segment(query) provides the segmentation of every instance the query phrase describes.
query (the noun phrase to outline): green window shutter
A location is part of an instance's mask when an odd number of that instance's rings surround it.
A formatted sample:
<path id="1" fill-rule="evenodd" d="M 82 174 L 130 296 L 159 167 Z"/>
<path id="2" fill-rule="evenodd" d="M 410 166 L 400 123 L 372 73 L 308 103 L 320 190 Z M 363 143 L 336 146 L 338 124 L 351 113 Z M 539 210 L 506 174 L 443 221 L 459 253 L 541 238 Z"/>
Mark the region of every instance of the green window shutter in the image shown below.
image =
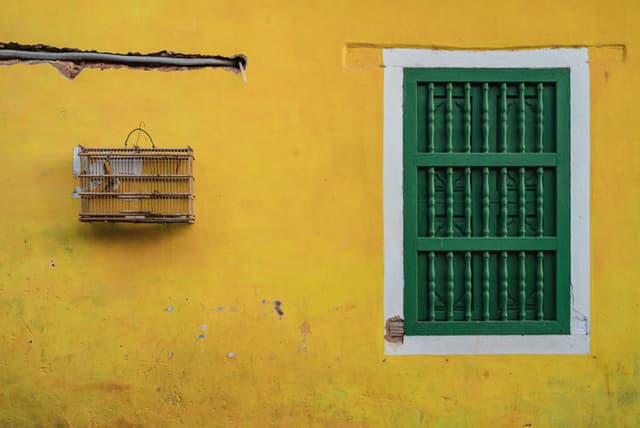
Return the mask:
<path id="1" fill-rule="evenodd" d="M 405 334 L 410 335 L 549 334 L 568 334 L 570 295 L 569 69 L 404 69 L 403 173 L 405 286 L 404 291 Z"/>

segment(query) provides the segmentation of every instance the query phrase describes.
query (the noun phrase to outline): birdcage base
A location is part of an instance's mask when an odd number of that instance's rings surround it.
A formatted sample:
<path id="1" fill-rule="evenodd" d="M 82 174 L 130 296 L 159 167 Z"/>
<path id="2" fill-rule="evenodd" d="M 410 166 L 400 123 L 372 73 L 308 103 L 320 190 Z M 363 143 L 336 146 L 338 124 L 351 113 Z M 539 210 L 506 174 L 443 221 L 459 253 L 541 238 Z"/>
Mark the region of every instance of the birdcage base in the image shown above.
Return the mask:
<path id="1" fill-rule="evenodd" d="M 195 216 L 185 215 L 174 215 L 176 216 L 167 215 L 121 214 L 122 215 L 112 214 L 107 215 L 91 214 L 80 214 L 78 219 L 82 222 L 107 222 L 111 223 L 115 222 L 126 223 L 194 223 L 195 219 Z"/>

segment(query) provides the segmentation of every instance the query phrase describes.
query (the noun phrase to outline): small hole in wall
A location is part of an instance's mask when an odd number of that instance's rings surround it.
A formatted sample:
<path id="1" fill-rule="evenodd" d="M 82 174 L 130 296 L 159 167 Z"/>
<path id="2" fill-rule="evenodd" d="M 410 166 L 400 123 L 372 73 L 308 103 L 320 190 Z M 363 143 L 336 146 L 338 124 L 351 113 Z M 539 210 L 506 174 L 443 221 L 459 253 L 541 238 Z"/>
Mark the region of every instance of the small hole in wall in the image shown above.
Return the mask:
<path id="1" fill-rule="evenodd" d="M 245 70 L 247 67 L 247 57 L 243 55 L 236 55 L 231 58 L 231 60 L 235 62 L 236 66 L 236 67 L 240 68 L 241 65 Z"/>

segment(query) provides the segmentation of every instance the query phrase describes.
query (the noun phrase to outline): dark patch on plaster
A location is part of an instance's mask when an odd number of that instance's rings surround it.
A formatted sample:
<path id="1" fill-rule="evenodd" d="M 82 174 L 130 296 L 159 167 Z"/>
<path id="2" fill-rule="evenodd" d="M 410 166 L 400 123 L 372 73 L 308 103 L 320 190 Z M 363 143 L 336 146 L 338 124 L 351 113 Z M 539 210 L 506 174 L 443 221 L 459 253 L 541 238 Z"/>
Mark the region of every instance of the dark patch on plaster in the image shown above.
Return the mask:
<path id="1" fill-rule="evenodd" d="M 303 339 L 307 339 L 305 338 L 310 334 L 311 334 L 310 324 L 306 321 L 304 321 L 300 326 L 300 332 L 302 336 Z"/>
<path id="2" fill-rule="evenodd" d="M 384 338 L 388 343 L 402 344 L 404 336 L 404 320 L 399 316 L 395 316 L 386 320 L 385 325 L 385 334 Z"/>
<path id="3" fill-rule="evenodd" d="M 311 333 L 310 324 L 306 321 L 304 321 L 300 326 L 300 332 L 302 337 L 302 341 L 299 345 L 298 350 L 300 352 L 305 351 L 306 353 L 307 348 L 307 344 L 306 342 L 307 338 Z M 331 368 L 330 365 L 329 368 Z"/>
<path id="4" fill-rule="evenodd" d="M 284 314 L 283 310 L 281 309 L 282 303 L 281 301 L 277 300 L 276 300 L 272 303 L 274 303 L 274 309 L 281 318 Z"/>

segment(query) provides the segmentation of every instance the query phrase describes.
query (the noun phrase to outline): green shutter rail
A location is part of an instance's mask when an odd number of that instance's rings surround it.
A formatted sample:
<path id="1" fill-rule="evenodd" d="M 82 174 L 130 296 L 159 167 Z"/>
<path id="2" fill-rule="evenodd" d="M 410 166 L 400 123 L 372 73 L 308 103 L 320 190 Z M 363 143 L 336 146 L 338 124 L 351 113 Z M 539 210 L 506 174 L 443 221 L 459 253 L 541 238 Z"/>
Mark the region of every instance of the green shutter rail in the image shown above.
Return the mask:
<path id="1" fill-rule="evenodd" d="M 569 73 L 567 69 L 404 69 L 404 258 L 405 280 L 404 299 L 405 335 L 546 334 L 569 334 L 569 199 Z"/>

